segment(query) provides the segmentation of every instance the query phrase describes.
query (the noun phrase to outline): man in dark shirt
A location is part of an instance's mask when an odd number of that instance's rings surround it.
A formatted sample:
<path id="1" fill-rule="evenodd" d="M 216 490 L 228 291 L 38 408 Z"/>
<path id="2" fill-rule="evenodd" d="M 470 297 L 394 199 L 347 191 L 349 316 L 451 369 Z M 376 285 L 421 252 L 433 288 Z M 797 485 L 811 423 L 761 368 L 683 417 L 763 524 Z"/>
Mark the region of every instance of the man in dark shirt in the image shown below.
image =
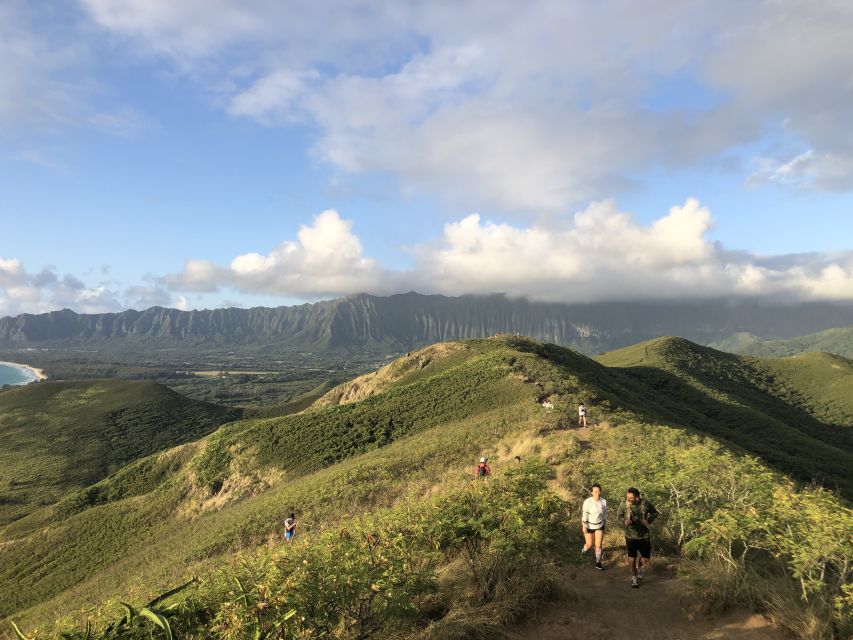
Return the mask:
<path id="1" fill-rule="evenodd" d="M 642 570 L 643 560 L 650 560 L 651 550 L 649 525 L 658 517 L 659 513 L 651 502 L 642 498 L 638 489 L 632 487 L 628 489 L 625 502 L 622 503 L 617 511 L 617 520 L 622 521 L 625 527 L 625 534 L 627 551 L 631 562 L 632 577 L 631 586 L 635 588 L 639 587 L 643 576 Z"/>

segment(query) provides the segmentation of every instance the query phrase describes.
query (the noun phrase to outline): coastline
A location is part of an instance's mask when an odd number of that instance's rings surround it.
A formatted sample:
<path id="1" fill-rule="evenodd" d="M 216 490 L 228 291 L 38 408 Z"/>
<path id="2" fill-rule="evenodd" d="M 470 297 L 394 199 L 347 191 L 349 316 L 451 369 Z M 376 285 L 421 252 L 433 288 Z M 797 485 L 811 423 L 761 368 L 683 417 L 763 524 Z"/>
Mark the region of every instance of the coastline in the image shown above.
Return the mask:
<path id="1" fill-rule="evenodd" d="M 47 376 L 42 369 L 23 364 L 5 361 L 0 361 L 0 365 L 5 365 L 14 367 L 20 369 L 30 380 L 30 382 L 39 382 L 47 379 Z"/>

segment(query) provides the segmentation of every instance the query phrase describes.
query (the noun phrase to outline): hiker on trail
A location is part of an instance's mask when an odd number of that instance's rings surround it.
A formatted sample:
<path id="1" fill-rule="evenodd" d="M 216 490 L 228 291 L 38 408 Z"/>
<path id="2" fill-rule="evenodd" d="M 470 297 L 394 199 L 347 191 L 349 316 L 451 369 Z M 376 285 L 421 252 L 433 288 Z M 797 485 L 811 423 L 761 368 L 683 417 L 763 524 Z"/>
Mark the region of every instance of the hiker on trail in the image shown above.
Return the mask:
<path id="1" fill-rule="evenodd" d="M 596 483 L 592 485 L 591 496 L 584 501 L 582 509 L 582 525 L 585 542 L 580 553 L 584 554 L 591 548 L 595 548 L 595 566 L 598 570 L 602 570 L 602 549 L 607 513 L 607 502 L 601 495 L 601 486 Z"/>
<path id="2" fill-rule="evenodd" d="M 296 532 L 297 521 L 294 513 L 291 513 L 285 521 L 285 528 L 284 537 L 287 542 L 291 545 Z"/>
<path id="3" fill-rule="evenodd" d="M 490 468 L 486 457 L 481 457 L 480 460 L 475 469 L 474 479 L 476 480 L 480 478 L 487 478 L 490 474 Z"/>
<path id="4" fill-rule="evenodd" d="M 625 533 L 627 553 L 631 561 L 631 568 L 632 574 L 631 587 L 638 588 L 643 577 L 642 568 L 644 558 L 648 563 L 651 553 L 649 525 L 658 517 L 659 513 L 651 502 L 642 498 L 638 489 L 632 487 L 628 489 L 625 502 L 621 504 L 617 512 L 617 519 L 622 521 L 625 527 Z"/>
<path id="5" fill-rule="evenodd" d="M 587 427 L 587 412 L 584 403 L 580 403 L 578 410 L 579 416 L 579 422 L 578 420 L 579 427 Z"/>
<path id="6" fill-rule="evenodd" d="M 515 463 L 521 463 L 521 457 L 518 455 L 517 454 L 514 458 Z"/>

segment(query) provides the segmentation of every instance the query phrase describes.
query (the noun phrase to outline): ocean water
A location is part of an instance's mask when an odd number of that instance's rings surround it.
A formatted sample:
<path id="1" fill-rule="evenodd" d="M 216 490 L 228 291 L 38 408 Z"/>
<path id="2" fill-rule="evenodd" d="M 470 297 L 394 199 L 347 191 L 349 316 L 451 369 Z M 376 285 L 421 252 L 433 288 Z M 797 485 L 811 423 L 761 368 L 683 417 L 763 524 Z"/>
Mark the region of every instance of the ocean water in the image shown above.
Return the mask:
<path id="1" fill-rule="evenodd" d="M 7 384 L 16 385 L 26 384 L 30 382 L 34 381 L 34 377 L 30 375 L 29 371 L 13 365 L 4 364 L 0 364 L 0 387 Z"/>

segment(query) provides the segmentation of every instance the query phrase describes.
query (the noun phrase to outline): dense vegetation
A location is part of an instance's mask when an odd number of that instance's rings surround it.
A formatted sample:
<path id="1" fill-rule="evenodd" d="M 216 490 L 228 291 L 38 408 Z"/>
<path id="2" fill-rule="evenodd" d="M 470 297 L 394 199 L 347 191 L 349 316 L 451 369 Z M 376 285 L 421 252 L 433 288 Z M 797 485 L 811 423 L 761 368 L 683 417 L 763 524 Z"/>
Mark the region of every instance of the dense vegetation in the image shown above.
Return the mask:
<path id="1" fill-rule="evenodd" d="M 741 354 L 762 357 L 785 357 L 795 355 L 800 353 L 821 352 L 831 353 L 853 359 L 853 326 L 833 328 L 803 336 L 788 339 L 762 340 L 749 334 L 736 334 L 721 342 L 716 346 L 721 349 Z"/>
<path id="2" fill-rule="evenodd" d="M 822 356 L 774 363 L 738 358 L 668 338 L 609 356 L 611 368 L 566 349 L 510 337 L 434 347 L 398 360 L 379 376 L 355 379 L 300 415 L 233 422 L 203 440 L 139 460 L 101 482 L 0 530 L 0 615 L 13 616 L 30 635 L 43 633 L 58 611 L 67 613 L 59 628 L 80 628 L 80 593 L 106 604 L 85 610 L 95 637 L 108 631 L 115 637 L 163 637 L 166 627 L 191 638 L 203 627 L 226 638 L 367 637 L 478 637 L 520 617 L 556 586 L 553 564 L 573 557 L 554 542 L 569 539 L 561 528 L 593 480 L 601 481 L 609 498 L 637 484 L 665 514 L 656 527 L 659 544 L 669 553 L 682 555 L 707 608 L 746 605 L 765 613 L 803 638 L 847 637 L 853 612 L 851 531 L 853 514 L 838 494 L 807 483 L 814 476 L 844 487 L 851 447 L 845 437 L 853 423 L 848 398 L 837 395 L 849 382 L 849 362 Z M 488 453 L 501 481 L 471 486 L 469 462 Z M 293 510 L 300 516 L 300 543 L 284 550 L 277 541 L 284 515 Z M 582 444 L 568 427 L 583 399 L 597 423 Z M 159 602 L 155 596 L 196 576 L 200 581 Z M 788 458 L 778 440 L 806 447 Z M 846 464 L 836 476 L 827 451 Z M 508 471 L 513 454 L 520 453 L 526 463 Z M 111 597 L 140 606 L 125 611 Z"/>
<path id="3" fill-rule="evenodd" d="M 676 338 L 664 338 L 646 342 L 600 356 L 599 361 L 611 367 L 617 367 L 646 388 L 645 406 L 637 405 L 634 410 L 646 419 L 684 426 L 721 438 L 759 456 L 767 463 L 801 480 L 839 488 L 846 497 L 853 498 L 853 363 L 843 358 L 826 354 L 809 354 L 793 360 L 764 360 L 723 353 Z"/>
<path id="4" fill-rule="evenodd" d="M 655 524 L 655 541 L 665 551 L 685 557 L 681 572 L 694 584 L 697 608 L 716 613 L 732 606 L 745 604 L 768 616 L 779 625 L 800 638 L 848 638 L 853 631 L 853 512 L 833 492 L 814 486 L 798 486 L 752 457 L 735 454 L 710 438 L 688 435 L 682 430 L 639 423 L 624 415 L 615 417 L 609 428 L 592 431 L 590 444 L 567 464 L 564 472 L 568 486 L 584 487 L 597 480 L 612 494 L 621 495 L 626 486 L 637 486 L 665 514 Z"/>
<path id="5" fill-rule="evenodd" d="M 518 378 L 492 372 L 502 352 L 487 344 L 471 349 L 470 360 L 482 360 L 478 369 L 466 359 L 459 361 L 434 360 L 426 367 L 411 371 L 400 382 L 407 391 L 392 390 L 387 398 L 388 415 L 394 415 L 394 425 L 377 422 L 384 396 L 371 399 L 368 410 L 357 404 L 331 407 L 313 413 L 268 420 L 252 420 L 235 423 L 206 440 L 140 462 L 101 482 L 95 490 L 79 492 L 57 505 L 18 521 L 1 532 L 8 543 L 0 546 L 0 616 L 45 600 L 43 611 L 53 610 L 53 597 L 75 602 L 72 586 L 104 595 L 139 583 L 138 571 L 151 578 L 145 585 L 175 578 L 186 566 L 265 537 L 280 526 L 285 511 L 296 507 L 308 523 L 330 522 L 351 509 L 365 509 L 392 501 L 412 488 L 442 477 L 446 470 L 478 455 L 484 445 L 527 427 L 531 412 L 540 412 L 534 392 Z M 327 452 L 321 447 L 294 468 L 277 460 L 273 452 L 299 464 L 302 431 L 322 437 L 324 430 L 353 431 L 342 447 Z M 457 388 L 459 376 L 452 369 L 463 366 L 487 387 L 470 394 L 471 387 Z M 306 470 L 326 465 L 323 457 L 333 455 L 335 460 L 361 452 L 365 454 L 303 476 Z M 152 478 L 166 478 L 151 492 L 133 495 L 125 487 L 152 486 Z M 206 471 L 222 472 L 216 458 L 225 457 L 226 477 L 207 476 Z M 437 414 L 456 421 L 437 425 Z M 159 542 L 166 536 L 171 542 L 165 547 Z M 96 571 L 97 579 L 87 580 Z"/>
<path id="6" fill-rule="evenodd" d="M 214 405 L 190 400 L 156 383 L 100 380 L 89 382 L 45 382 L 0 391 L 0 525 L 6 524 L 58 500 L 70 492 L 91 485 L 130 462 L 164 449 L 195 440 L 213 431 L 222 424 L 239 417 L 241 413 Z"/>

